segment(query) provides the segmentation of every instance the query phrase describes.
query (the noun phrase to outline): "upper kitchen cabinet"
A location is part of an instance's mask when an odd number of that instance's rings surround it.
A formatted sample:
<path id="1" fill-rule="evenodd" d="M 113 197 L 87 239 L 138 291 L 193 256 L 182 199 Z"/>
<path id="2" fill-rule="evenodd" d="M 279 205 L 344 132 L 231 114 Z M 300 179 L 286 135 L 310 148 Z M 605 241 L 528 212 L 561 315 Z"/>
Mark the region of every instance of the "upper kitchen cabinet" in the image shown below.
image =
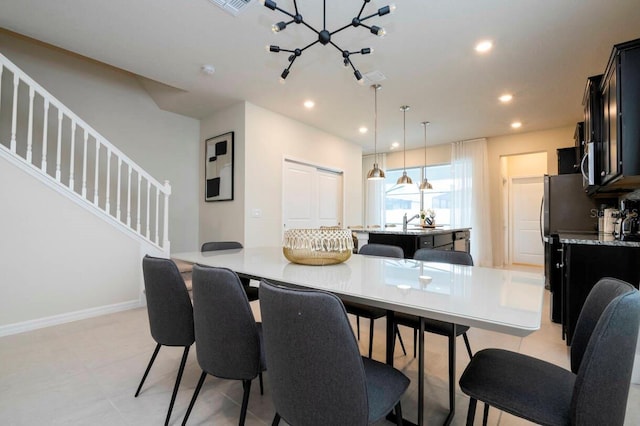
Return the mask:
<path id="1" fill-rule="evenodd" d="M 604 190 L 631 189 L 636 189 L 640 187 L 640 39 L 615 45 L 608 63 L 600 88 L 602 99 L 603 116 L 602 125 L 602 139 L 599 162 L 601 185 L 605 186 Z"/>

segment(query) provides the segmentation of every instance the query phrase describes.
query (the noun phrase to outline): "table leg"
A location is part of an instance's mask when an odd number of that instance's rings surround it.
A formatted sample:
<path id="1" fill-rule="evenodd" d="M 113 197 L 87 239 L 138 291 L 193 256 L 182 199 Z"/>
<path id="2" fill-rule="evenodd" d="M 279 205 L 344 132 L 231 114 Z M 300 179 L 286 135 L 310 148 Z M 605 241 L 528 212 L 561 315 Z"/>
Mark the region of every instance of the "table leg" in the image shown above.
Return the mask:
<path id="1" fill-rule="evenodd" d="M 394 351 L 395 343 L 395 328 L 394 311 L 387 310 L 386 319 L 386 364 L 393 366 Z"/>
<path id="2" fill-rule="evenodd" d="M 423 317 L 420 317 L 419 322 L 420 325 L 419 330 L 419 335 L 418 342 L 419 347 L 418 360 L 419 364 L 418 369 L 418 425 L 423 426 L 424 422 L 424 357 L 424 347 L 425 321 Z"/>
<path id="3" fill-rule="evenodd" d="M 455 397 L 456 361 L 456 324 L 452 324 L 453 329 L 452 332 L 452 336 L 449 336 L 448 340 L 449 352 L 449 388 L 450 410 L 448 415 L 444 423 L 445 426 L 450 425 L 455 414 Z"/>

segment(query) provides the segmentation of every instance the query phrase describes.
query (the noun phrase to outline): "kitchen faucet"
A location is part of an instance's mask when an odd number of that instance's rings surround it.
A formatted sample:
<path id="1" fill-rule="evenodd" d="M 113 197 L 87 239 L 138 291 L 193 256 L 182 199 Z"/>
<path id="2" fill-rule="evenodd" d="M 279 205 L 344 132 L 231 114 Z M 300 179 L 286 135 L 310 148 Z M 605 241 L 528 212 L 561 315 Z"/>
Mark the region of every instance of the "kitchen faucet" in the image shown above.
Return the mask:
<path id="1" fill-rule="evenodd" d="M 403 217 L 403 232 L 407 232 L 407 227 L 408 223 L 412 221 L 412 220 L 420 217 L 419 214 L 415 214 L 415 215 L 408 219 L 407 218 L 407 213 L 405 213 Z"/>

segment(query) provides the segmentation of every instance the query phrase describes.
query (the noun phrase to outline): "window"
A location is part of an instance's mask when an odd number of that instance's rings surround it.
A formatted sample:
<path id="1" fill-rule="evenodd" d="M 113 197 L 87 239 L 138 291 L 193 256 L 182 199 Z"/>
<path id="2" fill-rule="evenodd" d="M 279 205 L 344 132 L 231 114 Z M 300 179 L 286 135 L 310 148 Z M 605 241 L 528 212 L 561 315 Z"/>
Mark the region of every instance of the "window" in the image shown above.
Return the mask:
<path id="1" fill-rule="evenodd" d="M 418 214 L 422 209 L 433 209 L 436 214 L 435 219 L 437 225 L 449 225 L 451 216 L 450 210 L 452 181 L 450 172 L 451 168 L 449 164 L 439 165 L 406 169 L 408 175 L 413 181 L 415 185 L 407 186 L 396 186 L 397 179 L 402 176 L 403 169 L 386 171 L 385 186 L 385 224 L 402 224 L 404 214 L 407 213 L 408 217 Z M 421 193 L 419 186 L 423 179 L 423 170 L 434 189 Z M 419 224 L 416 219 L 412 223 Z"/>

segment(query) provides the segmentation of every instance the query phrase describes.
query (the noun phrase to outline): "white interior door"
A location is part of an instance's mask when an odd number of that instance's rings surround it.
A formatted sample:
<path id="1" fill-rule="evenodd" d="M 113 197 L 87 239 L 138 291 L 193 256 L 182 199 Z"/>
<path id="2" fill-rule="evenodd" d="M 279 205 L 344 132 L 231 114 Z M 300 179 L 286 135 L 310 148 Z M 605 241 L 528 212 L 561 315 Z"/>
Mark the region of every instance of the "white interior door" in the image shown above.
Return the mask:
<path id="1" fill-rule="evenodd" d="M 288 161 L 284 161 L 285 166 L 283 186 L 283 203 L 284 225 L 285 229 L 292 228 L 315 228 L 317 205 L 316 201 L 317 185 L 316 168 L 306 165 Z"/>
<path id="2" fill-rule="evenodd" d="M 510 184 L 510 234 L 510 255 L 511 263 L 538 265 L 544 265 L 544 247 L 540 235 L 540 203 L 543 196 L 543 176 L 531 177 L 512 178 Z"/>
<path id="3" fill-rule="evenodd" d="M 318 226 L 342 226 L 342 174 L 324 170 L 317 170 L 318 188 Z"/>
<path id="4" fill-rule="evenodd" d="M 342 226 L 343 196 L 343 177 L 341 173 L 291 161 L 285 159 L 284 163 L 283 186 L 283 221 L 284 229 L 297 228 L 317 228 L 321 226 Z"/>

